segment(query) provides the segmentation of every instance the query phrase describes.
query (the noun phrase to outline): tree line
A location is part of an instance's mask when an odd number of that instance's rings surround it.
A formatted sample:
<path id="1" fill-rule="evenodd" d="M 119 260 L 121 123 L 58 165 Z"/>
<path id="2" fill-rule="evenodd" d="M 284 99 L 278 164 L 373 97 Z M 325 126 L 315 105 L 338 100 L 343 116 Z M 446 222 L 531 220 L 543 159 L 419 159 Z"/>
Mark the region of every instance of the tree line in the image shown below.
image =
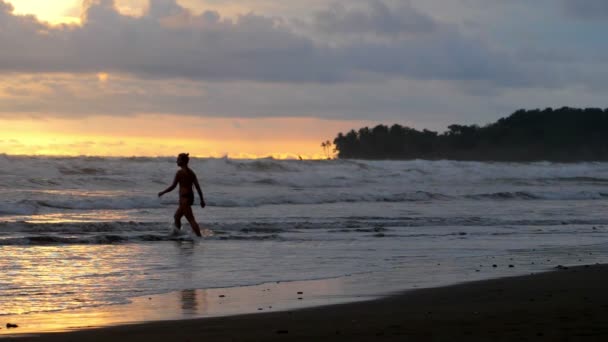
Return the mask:
<path id="1" fill-rule="evenodd" d="M 396 124 L 391 126 L 381 125 L 372 128 L 366 127 L 343 134 L 339 133 L 333 141 L 338 158 L 347 159 L 446 159 L 461 160 L 526 161 L 544 160 L 551 161 L 608 161 L 608 109 L 591 108 L 581 109 L 564 107 L 559 109 L 547 108 L 543 110 L 519 110 L 510 115 L 495 122 L 481 127 L 477 125 L 449 125 L 447 131 L 440 133 L 425 129 L 421 131 L 416 129 Z M 324 149 L 328 148 L 328 140 L 324 145 Z"/>

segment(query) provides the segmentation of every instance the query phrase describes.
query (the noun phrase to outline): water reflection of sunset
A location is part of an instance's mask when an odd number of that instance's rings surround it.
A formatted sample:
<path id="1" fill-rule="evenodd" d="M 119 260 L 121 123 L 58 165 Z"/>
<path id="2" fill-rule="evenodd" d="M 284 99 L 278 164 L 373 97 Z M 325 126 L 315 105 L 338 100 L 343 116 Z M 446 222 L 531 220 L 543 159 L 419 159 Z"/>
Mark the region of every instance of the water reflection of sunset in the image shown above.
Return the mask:
<path id="1" fill-rule="evenodd" d="M 86 305 L 99 305 L 111 303 L 112 292 L 121 290 L 113 286 L 128 277 L 137 276 L 125 270 L 123 265 L 130 254 L 137 253 L 138 246 L 92 246 L 73 245 L 69 246 L 41 246 L 26 248 L 19 246 L 2 246 L 2 255 L 10 255 L 9 259 L 12 264 L 9 274 L 11 287 L 15 289 L 15 293 L 8 292 L 0 301 L 0 316 L 12 313 L 23 314 L 70 309 L 74 309 Z M 100 284 L 99 277 L 103 277 L 105 285 Z"/>
<path id="2" fill-rule="evenodd" d="M 117 222 L 128 220 L 132 218 L 130 211 L 102 210 L 96 210 L 92 211 L 75 212 L 63 213 L 55 213 L 37 214 L 25 216 L 5 216 L 3 219 L 8 222 L 23 222 L 39 224 L 43 223 L 47 224 L 72 223 L 101 222 Z"/>
<path id="3" fill-rule="evenodd" d="M 173 293 L 132 298 L 131 303 L 123 305 L 116 305 L 97 308 L 71 310 L 59 312 L 34 314 L 23 316 L 9 316 L 5 319 L 21 322 L 20 329 L 11 333 L 22 333 L 62 331 L 122 324 L 164 320 L 187 319 L 202 317 L 211 317 L 285 310 L 313 306 L 332 304 L 356 300 L 364 300 L 366 297 L 348 297 L 349 289 L 354 283 L 341 278 L 333 279 L 279 283 L 275 282 L 258 285 L 224 289 L 190 290 L 177 291 Z M 0 330 L 0 336 L 9 332 Z M 307 300 L 298 300 L 302 296 Z M 302 291 L 305 295 L 298 295 Z"/>
<path id="4" fill-rule="evenodd" d="M 5 270 L 4 275 L 0 282 L 4 292 L 0 299 L 0 313 L 5 321 L 19 324 L 19 330 L 0 330 L 0 335 L 6 334 L 57 331 L 139 322 L 180 319 L 282 310 L 305 306 L 329 304 L 354 299 L 344 295 L 349 293 L 348 287 L 361 283 L 348 278 L 295 282 L 274 282 L 253 286 L 227 288 L 199 289 L 190 287 L 166 294 L 154 295 L 156 283 L 171 284 L 198 284 L 204 288 L 205 282 L 195 276 L 192 270 L 199 268 L 206 249 L 218 247 L 187 241 L 174 241 L 162 248 L 152 244 L 130 244 L 35 246 L 15 246 L 5 245 L 0 247 L 0 269 Z"/>

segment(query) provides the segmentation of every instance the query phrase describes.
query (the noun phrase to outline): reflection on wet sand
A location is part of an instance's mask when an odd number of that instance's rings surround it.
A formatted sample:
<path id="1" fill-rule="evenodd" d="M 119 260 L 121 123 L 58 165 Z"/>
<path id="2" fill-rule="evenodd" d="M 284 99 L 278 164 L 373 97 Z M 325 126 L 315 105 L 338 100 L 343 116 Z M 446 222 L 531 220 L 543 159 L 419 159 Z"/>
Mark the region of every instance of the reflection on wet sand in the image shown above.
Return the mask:
<path id="1" fill-rule="evenodd" d="M 182 313 L 186 316 L 196 314 L 198 306 L 197 297 L 197 290 L 181 290 L 181 305 Z"/>
<path id="2" fill-rule="evenodd" d="M 140 322 L 186 319 L 202 317 L 221 316 L 291 309 L 312 306 L 332 304 L 367 299 L 372 297 L 355 296 L 354 293 L 362 293 L 358 287 L 365 282 L 349 277 L 332 279 L 294 282 L 275 282 L 253 286 L 219 289 L 196 290 L 190 289 L 167 294 L 133 298 L 130 304 L 58 312 L 8 316 L 3 317 L 3 321 L 19 323 L 19 328 L 9 331 L 5 329 L 0 331 L 0 335 L 72 330 Z"/>
<path id="3" fill-rule="evenodd" d="M 0 337 L 6 335 L 89 328 L 130 323 L 252 313 L 330 304 L 363 299 L 355 294 L 368 293 L 378 293 L 377 288 L 370 290 L 370 281 L 346 277 L 322 280 L 291 282 L 274 282 L 253 286 L 196 290 L 190 286 L 205 285 L 191 273 L 200 266 L 200 259 L 205 257 L 205 249 L 210 247 L 188 241 L 176 241 L 174 250 L 158 255 L 154 246 L 144 244 L 42 246 L 23 248 L 16 246 L 3 246 L 1 252 L 11 256 L 13 273 L 6 275 L 14 288 L 20 291 L 0 299 L 0 314 L 5 313 L 1 321 L 19 324 L 19 329 L 0 329 Z M 137 283 L 144 292 L 145 285 L 155 281 L 173 281 L 177 284 L 190 284 L 188 289 L 166 294 L 131 298 L 129 304 L 112 305 L 88 294 L 102 292 L 111 299 L 115 295 L 120 298 L 123 285 Z M 144 269 L 153 270 L 163 264 L 158 260 L 171 258 L 172 263 L 177 265 L 169 277 L 158 277 L 155 272 L 136 272 L 132 267 L 134 261 Z M 49 311 L 59 307 L 61 311 Z"/>

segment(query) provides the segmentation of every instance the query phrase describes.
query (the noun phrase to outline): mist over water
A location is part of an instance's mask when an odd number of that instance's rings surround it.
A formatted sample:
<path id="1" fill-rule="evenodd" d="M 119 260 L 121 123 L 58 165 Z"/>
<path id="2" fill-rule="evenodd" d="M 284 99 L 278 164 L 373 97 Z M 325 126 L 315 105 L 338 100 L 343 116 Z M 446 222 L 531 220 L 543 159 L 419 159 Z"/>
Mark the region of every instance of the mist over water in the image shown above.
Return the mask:
<path id="1" fill-rule="evenodd" d="M 192 159 L 191 166 L 200 179 L 208 207 L 202 210 L 196 198 L 194 212 L 200 224 L 215 234 L 200 241 L 192 237 L 187 224 L 181 234 L 171 234 L 171 222 L 178 198 L 174 191 L 160 199 L 155 195 L 172 181 L 176 169 L 174 158 L 70 158 L 0 156 L 0 315 L 62 310 L 127 302 L 133 296 L 187 289 L 238 286 L 274 281 L 314 279 L 364 273 L 374 274 L 376 278 L 402 284 L 404 289 L 481 278 L 549 269 L 559 264 L 580 264 L 606 261 L 608 250 L 608 163 L 555 164 L 551 163 L 488 163 L 441 161 L 331 161 Z"/>

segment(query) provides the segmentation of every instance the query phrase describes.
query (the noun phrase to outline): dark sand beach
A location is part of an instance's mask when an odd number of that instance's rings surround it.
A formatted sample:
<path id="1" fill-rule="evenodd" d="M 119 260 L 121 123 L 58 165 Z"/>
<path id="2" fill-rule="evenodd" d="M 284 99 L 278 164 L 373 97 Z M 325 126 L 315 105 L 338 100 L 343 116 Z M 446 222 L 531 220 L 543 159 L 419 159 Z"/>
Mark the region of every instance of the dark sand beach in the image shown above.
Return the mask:
<path id="1" fill-rule="evenodd" d="M 371 301 L 336 305 L 291 311 L 191 320 L 159 322 L 62 333 L 52 333 L 21 337 L 14 340 L 25 341 L 252 341 L 367 341 L 373 340 L 396 341 L 608 341 L 608 265 L 595 265 L 556 270 L 546 273 L 462 284 L 446 287 L 409 291 L 393 296 Z"/>

